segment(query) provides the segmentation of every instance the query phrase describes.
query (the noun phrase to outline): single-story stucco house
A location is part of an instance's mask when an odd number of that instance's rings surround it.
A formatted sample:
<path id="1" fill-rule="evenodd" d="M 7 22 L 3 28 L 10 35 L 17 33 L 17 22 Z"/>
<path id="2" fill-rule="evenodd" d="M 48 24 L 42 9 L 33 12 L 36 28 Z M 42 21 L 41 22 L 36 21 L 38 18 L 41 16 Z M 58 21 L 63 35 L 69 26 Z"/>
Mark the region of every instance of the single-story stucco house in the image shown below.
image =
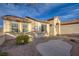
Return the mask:
<path id="1" fill-rule="evenodd" d="M 10 32 L 38 32 L 42 33 L 45 32 L 45 34 L 54 36 L 58 35 L 62 34 L 60 35 L 67 34 L 77 34 L 78 33 L 79 35 L 79 19 L 75 19 L 71 21 L 65 22 L 61 22 L 59 17 L 57 16 L 53 18 L 46 20 L 40 20 L 29 17 L 25 17 L 25 18 L 14 16 L 10 15 L 6 15 L 2 17 L 3 19 L 3 33 Z"/>
<path id="2" fill-rule="evenodd" d="M 10 32 L 38 32 L 43 33 L 44 31 L 47 35 L 51 35 L 55 36 L 61 34 L 60 27 L 61 22 L 60 21 L 58 16 L 55 17 L 47 20 L 45 21 L 39 20 L 29 17 L 22 18 L 20 17 L 10 15 L 6 15 L 2 17 L 3 19 L 3 33 Z"/>

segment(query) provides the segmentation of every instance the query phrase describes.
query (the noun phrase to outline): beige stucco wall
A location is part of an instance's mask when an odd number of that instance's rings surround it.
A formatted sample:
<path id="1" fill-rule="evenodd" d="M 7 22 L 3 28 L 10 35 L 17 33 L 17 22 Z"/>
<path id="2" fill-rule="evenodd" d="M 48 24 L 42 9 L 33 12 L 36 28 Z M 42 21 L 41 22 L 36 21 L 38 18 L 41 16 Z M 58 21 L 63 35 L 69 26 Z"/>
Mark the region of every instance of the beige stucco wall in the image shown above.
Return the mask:
<path id="1" fill-rule="evenodd" d="M 50 21 L 49 22 L 49 35 L 54 35 L 54 21 L 52 20 Z M 51 25 L 53 26 L 50 26 Z"/>
<path id="2" fill-rule="evenodd" d="M 59 18 L 60 17 L 55 17 L 54 21 L 55 27 L 54 25 L 55 29 L 55 35 L 58 35 L 56 34 L 60 35 L 61 33 L 61 22 Z"/>
<path id="3" fill-rule="evenodd" d="M 3 23 L 3 33 L 7 32 L 11 32 L 11 24 L 13 21 L 4 20 Z M 21 33 L 23 31 L 23 27 L 22 23 L 24 22 L 17 22 L 18 26 L 18 28 L 20 31 Z M 31 25 L 32 24 L 28 23 L 28 28 L 27 28 L 30 33 L 31 30 Z M 15 22 L 15 21 L 14 20 L 14 22 Z"/>
<path id="4" fill-rule="evenodd" d="M 32 31 L 32 27 L 31 23 L 28 23 L 28 32 L 31 32 Z"/>
<path id="5" fill-rule="evenodd" d="M 40 32 L 41 32 L 40 27 L 41 27 L 41 23 L 39 22 L 37 22 L 38 30 Z"/>
<path id="6" fill-rule="evenodd" d="M 4 22 L 3 25 L 3 32 L 9 32 L 10 30 L 10 21 L 6 20 L 2 21 Z"/>
<path id="7" fill-rule="evenodd" d="M 60 31 L 61 27 L 59 17 L 54 17 L 54 20 L 49 21 L 49 24 L 52 24 L 51 28 L 49 25 L 49 30 L 50 28 L 49 33 L 51 35 L 56 36 L 57 34 L 61 34 L 61 29 Z M 58 24 L 58 25 L 55 24 L 59 23 Z"/>
<path id="8" fill-rule="evenodd" d="M 49 24 L 47 24 L 47 34 L 50 35 L 49 32 L 50 34 Z"/>
<path id="9" fill-rule="evenodd" d="M 22 32 L 22 22 L 17 22 L 18 24 L 19 31 Z"/>
<path id="10" fill-rule="evenodd" d="M 34 28 L 36 25 L 37 29 L 36 31 L 41 31 L 39 29 L 42 23 L 41 22 L 30 19 L 28 19 L 30 22 L 31 20 L 31 22 L 29 27 L 30 31 L 35 31 Z"/>
<path id="11" fill-rule="evenodd" d="M 72 24 L 70 25 L 62 25 L 61 28 L 61 34 L 70 34 L 79 33 L 79 24 Z"/>
<path id="12" fill-rule="evenodd" d="M 27 20 L 31 21 L 31 24 L 29 24 L 29 30 L 31 31 L 35 31 L 33 29 L 35 25 L 36 27 L 36 21 L 29 19 Z"/>

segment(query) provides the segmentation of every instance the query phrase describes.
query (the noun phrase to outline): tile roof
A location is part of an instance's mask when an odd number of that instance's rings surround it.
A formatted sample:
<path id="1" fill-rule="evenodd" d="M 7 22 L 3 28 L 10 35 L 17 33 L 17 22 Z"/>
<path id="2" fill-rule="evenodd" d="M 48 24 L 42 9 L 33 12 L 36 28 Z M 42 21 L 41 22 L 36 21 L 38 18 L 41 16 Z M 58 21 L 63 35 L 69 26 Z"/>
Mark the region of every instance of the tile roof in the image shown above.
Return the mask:
<path id="1" fill-rule="evenodd" d="M 21 22 L 31 22 L 29 21 L 28 21 L 23 18 L 16 16 L 8 15 L 6 15 L 2 17 L 4 20 L 14 21 Z"/>
<path id="2" fill-rule="evenodd" d="M 20 17 L 16 16 L 8 15 L 6 15 L 2 17 L 2 19 L 11 21 L 24 22 L 31 22 L 31 21 L 27 19 L 29 19 L 39 22 L 47 23 L 47 21 L 39 20 L 29 17 L 28 16 L 25 18 Z"/>
<path id="3" fill-rule="evenodd" d="M 75 24 L 79 24 L 79 19 L 74 19 L 74 20 L 67 22 L 62 22 L 61 25 L 68 25 Z"/>

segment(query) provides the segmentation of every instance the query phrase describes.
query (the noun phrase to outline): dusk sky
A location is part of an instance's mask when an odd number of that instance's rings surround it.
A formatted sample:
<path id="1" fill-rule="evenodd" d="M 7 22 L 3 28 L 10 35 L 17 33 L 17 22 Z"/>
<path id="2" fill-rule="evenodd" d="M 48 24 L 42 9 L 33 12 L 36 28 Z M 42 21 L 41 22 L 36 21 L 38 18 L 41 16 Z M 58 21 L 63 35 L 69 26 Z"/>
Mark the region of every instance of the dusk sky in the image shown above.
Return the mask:
<path id="1" fill-rule="evenodd" d="M 48 4 L 50 3 L 45 3 L 41 4 L 43 3 L 38 4 L 34 4 L 30 3 L 32 4 L 26 4 L 28 3 L 24 4 L 19 3 L 21 4 L 7 4 L 3 3 L 5 4 L 0 4 L 0 27 L 2 27 L 3 22 L 1 18 L 2 16 L 7 15 L 12 15 L 16 16 L 23 17 L 23 18 L 27 16 L 40 20 L 46 20 L 54 17 L 55 16 L 60 16 L 60 20 L 63 21 L 68 21 L 74 19 L 79 18 L 79 4 L 75 3 L 56 3 Z"/>

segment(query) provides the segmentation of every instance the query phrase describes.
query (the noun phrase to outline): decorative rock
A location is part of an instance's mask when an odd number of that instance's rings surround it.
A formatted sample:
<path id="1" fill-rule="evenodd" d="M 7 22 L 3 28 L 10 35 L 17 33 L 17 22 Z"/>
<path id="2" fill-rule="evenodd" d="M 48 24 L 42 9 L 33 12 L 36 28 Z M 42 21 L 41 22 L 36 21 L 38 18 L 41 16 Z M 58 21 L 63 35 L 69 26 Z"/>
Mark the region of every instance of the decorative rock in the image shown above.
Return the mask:
<path id="1" fill-rule="evenodd" d="M 5 41 L 5 36 L 1 36 L 3 37 L 0 37 L 0 45 L 2 45 Z"/>

